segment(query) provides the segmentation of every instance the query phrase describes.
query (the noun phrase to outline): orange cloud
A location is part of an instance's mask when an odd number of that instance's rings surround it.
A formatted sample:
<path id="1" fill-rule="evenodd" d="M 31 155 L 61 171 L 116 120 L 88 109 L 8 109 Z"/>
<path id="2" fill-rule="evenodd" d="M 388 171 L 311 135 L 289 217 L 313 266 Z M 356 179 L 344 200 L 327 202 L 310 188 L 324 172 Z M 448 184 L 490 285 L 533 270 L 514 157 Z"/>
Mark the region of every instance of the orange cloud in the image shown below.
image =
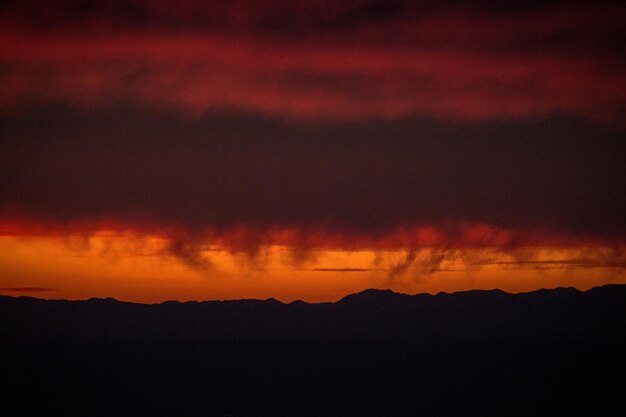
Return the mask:
<path id="1" fill-rule="evenodd" d="M 194 253 L 194 262 L 170 250 L 168 241 L 159 237 L 137 234 L 109 234 L 102 232 L 87 237 L 78 235 L 56 236 L 0 236 L 0 293 L 29 295 L 38 287 L 38 296 L 75 299 L 95 297 L 112 297 L 124 300 L 147 302 L 159 302 L 171 299 L 190 300 L 253 298 L 277 298 L 281 300 L 334 301 L 347 294 L 369 288 L 386 288 L 409 293 L 423 292 L 456 291 L 479 288 L 498 288 L 516 292 L 548 287 L 573 286 L 583 289 L 612 282 L 626 282 L 626 252 L 608 247 L 581 248 L 523 247 L 514 249 L 486 248 L 441 249 L 437 248 L 403 249 L 311 249 L 307 258 L 294 257 L 293 247 L 277 245 L 261 246 L 254 256 L 206 244 Z M 49 294 L 40 291 L 52 288 L 57 289 Z"/>
<path id="2" fill-rule="evenodd" d="M 372 287 L 387 288 L 410 293 L 466 290 L 472 288 L 500 288 L 514 292 L 546 287 L 567 286 L 586 288 L 611 282 L 626 282 L 626 251 L 623 244 L 536 234 L 520 234 L 483 225 L 459 226 L 455 234 L 433 227 L 400 230 L 378 237 L 334 234 L 326 232 L 309 233 L 297 230 L 268 230 L 251 233 L 242 228 L 185 235 L 182 231 L 138 229 L 130 227 L 95 230 L 97 222 L 91 222 L 88 229 L 80 229 L 78 224 L 47 227 L 43 224 L 23 226 L 4 221 L 0 241 L 1 257 L 0 292 L 29 294 L 28 288 L 59 288 L 51 295 L 60 298 L 82 298 L 111 296 L 125 300 L 152 302 L 174 299 L 277 298 L 284 300 L 328 301 L 337 299 L 349 293 Z"/>

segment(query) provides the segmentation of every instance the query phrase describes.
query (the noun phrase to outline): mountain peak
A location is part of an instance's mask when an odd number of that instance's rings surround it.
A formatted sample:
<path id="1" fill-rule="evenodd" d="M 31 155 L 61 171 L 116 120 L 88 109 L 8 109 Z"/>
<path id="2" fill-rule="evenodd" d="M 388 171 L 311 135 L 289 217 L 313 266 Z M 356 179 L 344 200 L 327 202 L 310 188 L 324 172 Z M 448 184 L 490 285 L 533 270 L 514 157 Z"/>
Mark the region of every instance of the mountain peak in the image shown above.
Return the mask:
<path id="1" fill-rule="evenodd" d="M 102 298 L 98 297 L 93 297 L 91 298 L 86 301 L 91 302 L 110 303 L 118 303 L 121 302 L 116 299 L 111 297 L 106 297 Z"/>
<path id="2" fill-rule="evenodd" d="M 376 289 L 370 288 L 357 293 L 351 294 L 344 297 L 339 301 L 340 303 L 351 302 L 368 302 L 383 301 L 401 298 L 406 297 L 411 297 L 407 295 L 395 292 L 389 289 Z"/>

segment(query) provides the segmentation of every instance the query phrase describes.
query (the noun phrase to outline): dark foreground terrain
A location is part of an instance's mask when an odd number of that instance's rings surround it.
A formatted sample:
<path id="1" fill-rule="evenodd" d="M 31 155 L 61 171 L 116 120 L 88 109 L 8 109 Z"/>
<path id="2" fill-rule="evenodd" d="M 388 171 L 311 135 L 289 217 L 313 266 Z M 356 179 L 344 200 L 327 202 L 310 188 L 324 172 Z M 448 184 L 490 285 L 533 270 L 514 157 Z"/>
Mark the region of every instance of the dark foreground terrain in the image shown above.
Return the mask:
<path id="1" fill-rule="evenodd" d="M 476 291 L 452 294 L 409 296 L 374 290 L 352 295 L 336 303 L 316 304 L 295 303 L 283 304 L 274 300 L 141 305 L 110 300 L 48 301 L 29 298 L 0 297 L 1 414 L 27 416 L 311 416 L 316 415 L 357 416 L 544 416 L 623 416 L 626 410 L 626 286 L 611 285 L 582 292 L 571 289 L 545 290 L 515 296 L 498 291 Z"/>

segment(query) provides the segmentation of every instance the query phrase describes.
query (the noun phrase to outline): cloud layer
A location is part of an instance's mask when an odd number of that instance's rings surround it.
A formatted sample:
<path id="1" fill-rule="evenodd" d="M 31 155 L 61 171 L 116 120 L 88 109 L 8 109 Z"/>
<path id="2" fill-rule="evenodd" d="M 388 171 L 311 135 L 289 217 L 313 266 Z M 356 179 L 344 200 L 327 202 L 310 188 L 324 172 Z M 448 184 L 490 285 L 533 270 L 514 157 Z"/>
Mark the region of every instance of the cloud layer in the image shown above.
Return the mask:
<path id="1" fill-rule="evenodd" d="M 184 114 L 120 106 L 104 111 L 81 111 L 63 106 L 44 106 L 2 116 L 0 207 L 3 217 L 28 217 L 56 222 L 100 220 L 144 226 L 231 229 L 241 225 L 252 231 L 273 228 L 319 229 L 380 235 L 401 227 L 435 226 L 454 235 L 456 224 L 487 224 L 497 228 L 623 239 L 625 232 L 626 144 L 623 133 L 584 121 L 556 116 L 538 120 L 452 124 L 417 118 L 388 121 L 326 123 L 290 122 L 242 113 L 216 113 L 190 120 Z"/>
<path id="2" fill-rule="evenodd" d="M 525 5 L 478 2 L 330 1 L 161 1 L 134 0 L 34 2 L 5 2 L 0 11 L 0 225 L 2 234 L 119 232 L 124 230 L 167 238 L 164 255 L 174 255 L 196 269 L 209 269 L 212 265 L 202 253 L 210 243 L 255 256 L 263 245 L 286 245 L 293 249 L 295 258 L 308 256 L 311 248 L 374 249 L 407 249 L 406 258 L 389 268 L 390 275 L 401 274 L 415 263 L 417 248 L 438 248 L 425 263 L 435 266 L 459 248 L 546 246 L 623 247 L 626 234 L 626 142 L 623 116 L 626 110 L 625 8 L 608 3 L 558 2 Z M 534 266 L 532 259 L 519 265 Z"/>
<path id="3" fill-rule="evenodd" d="M 285 117 L 343 120 L 399 117 L 420 114 L 450 120 L 542 117 L 556 111 L 618 123 L 626 107 L 626 63 L 623 52 L 625 9 L 607 4 L 594 4 L 593 8 L 574 3 L 555 3 L 540 7 L 498 7 L 488 3 L 424 5 L 418 7 L 409 2 L 354 1 L 337 3 L 322 1 L 300 2 L 207 2 L 121 1 L 105 2 L 10 2 L 0 13 L 2 24 L 0 35 L 0 106 L 7 108 L 35 101 L 61 101 L 79 106 L 100 106 L 123 101 L 158 107 L 177 108 L 196 116 L 217 109 L 235 109 Z"/>

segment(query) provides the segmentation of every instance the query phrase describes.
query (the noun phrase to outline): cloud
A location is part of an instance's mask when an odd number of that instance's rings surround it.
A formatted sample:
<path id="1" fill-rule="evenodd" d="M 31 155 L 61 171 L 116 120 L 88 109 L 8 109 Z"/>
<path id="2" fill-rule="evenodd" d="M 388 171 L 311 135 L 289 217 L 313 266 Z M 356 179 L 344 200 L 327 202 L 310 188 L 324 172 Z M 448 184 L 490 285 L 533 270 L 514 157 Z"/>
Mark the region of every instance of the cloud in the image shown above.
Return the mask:
<path id="1" fill-rule="evenodd" d="M 202 249 L 202 247 L 198 243 L 181 240 L 170 240 L 162 254 L 176 257 L 188 266 L 194 269 L 205 270 L 210 270 L 212 266 L 210 259 Z"/>
<path id="2" fill-rule="evenodd" d="M 192 231 L 174 228 L 164 229 L 129 224 L 113 229 L 112 223 L 99 225 L 96 221 L 85 223 L 53 223 L 2 224 L 1 230 L 7 231 L 6 235 L 25 241 L 41 239 L 51 239 L 66 247 L 70 256 L 109 260 L 148 256 L 157 257 L 164 261 L 177 260 L 192 270 L 210 272 L 212 276 L 219 276 L 227 258 L 235 262 L 239 271 L 269 273 L 276 270 L 300 272 L 343 273 L 372 273 L 371 276 L 386 277 L 389 286 L 409 280 L 419 284 L 425 277 L 444 272 L 465 272 L 471 274 L 483 271 L 558 270 L 567 271 L 597 269 L 604 271 L 609 279 L 622 276 L 626 270 L 625 242 L 614 239 L 540 233 L 530 230 L 499 230 L 487 225 L 434 226 L 399 229 L 378 235 L 344 233 L 324 230 L 267 229 L 263 234 L 242 232 L 243 226 L 228 230 L 205 229 Z M 351 256 L 361 252 L 359 263 L 353 260 L 337 261 L 344 256 Z M 300 259 L 293 259 L 293 251 L 303 254 Z"/>
<path id="3" fill-rule="evenodd" d="M 626 198 L 622 191 L 626 186 L 626 148 L 623 133 L 577 119 L 556 116 L 534 120 L 450 124 L 429 119 L 413 118 L 390 121 L 311 123 L 281 120 L 235 112 L 214 113 L 193 121 L 177 113 L 122 106 L 96 111 L 78 110 L 56 104 L 0 115 L 3 132 L 0 146 L 0 216 L 7 220 L 2 228 L 6 233 L 19 222 L 18 233 L 38 224 L 75 228 L 86 231 L 144 229 L 167 235 L 228 232 L 229 246 L 253 253 L 276 229 L 275 238 L 297 242 L 299 247 L 313 247 L 325 234 L 342 246 L 387 236 L 392 247 L 411 247 L 424 241 L 455 242 L 457 234 L 479 246 L 482 241 L 495 241 L 514 246 L 518 231 L 524 231 L 527 239 L 550 240 L 549 236 L 567 236 L 585 240 L 598 238 L 621 241 L 626 232 Z M 463 225 L 488 225 L 466 231 Z M 404 229 L 409 232 L 396 234 L 390 232 Z"/>
<path id="4" fill-rule="evenodd" d="M 6 288 L 0 288 L 0 292 L 17 292 L 21 293 L 36 292 L 46 292 L 59 291 L 59 290 L 54 288 L 36 287 L 8 287 Z"/>
<path id="5" fill-rule="evenodd" d="M 622 259 L 618 260 L 578 259 L 557 259 L 553 260 L 541 260 L 517 262 L 518 261 L 500 261 L 483 264 L 486 265 L 501 265 L 515 267 L 515 269 L 525 268 L 548 269 L 586 268 L 615 268 L 622 269 L 626 267 L 626 261 Z"/>
<path id="6" fill-rule="evenodd" d="M 623 274 L 626 269 L 626 252 L 623 245 L 619 246 L 591 247 L 572 247 L 550 248 L 538 246 L 523 246 L 516 247 L 466 248 L 443 249 L 439 248 L 421 250 L 426 253 L 406 269 L 419 275 L 437 272 L 456 272 L 467 271 L 476 272 L 487 268 L 501 270 L 567 270 L 600 268 L 610 271 L 608 275 L 613 277 Z"/>
<path id="7" fill-rule="evenodd" d="M 295 265 L 302 265 L 318 247 L 404 249 L 408 257 L 391 268 L 390 276 L 410 269 L 435 270 L 460 247 L 517 248 L 526 245 L 623 245 L 626 232 L 626 144 L 621 116 L 626 109 L 623 43 L 625 8 L 602 2 L 591 7 L 577 2 L 551 2 L 548 6 L 498 5 L 488 2 L 466 4 L 439 2 L 368 1 L 330 2 L 224 2 L 110 1 L 81 2 L 9 2 L 0 12 L 0 227 L 1 233 L 92 233 L 104 230 L 128 230 L 162 236 L 170 243 L 162 251 L 198 268 L 211 268 L 206 242 L 255 258 L 264 244 L 289 245 Z M 415 258 L 415 248 L 436 247 L 441 251 L 427 259 Z"/>
<path id="8" fill-rule="evenodd" d="M 388 275 L 388 279 L 391 281 L 395 279 L 405 273 L 412 265 L 414 261 L 417 254 L 417 251 L 411 248 L 406 251 L 404 259 L 392 265 L 389 270 Z"/>
<path id="9" fill-rule="evenodd" d="M 386 269 L 364 268 L 312 268 L 310 269 L 296 269 L 299 271 L 323 272 L 363 272 L 382 271 L 386 271 Z"/>
<path id="10" fill-rule="evenodd" d="M 134 2 L 135 15 L 127 16 L 120 4 L 111 7 L 97 1 L 82 14 L 75 14 L 70 7 L 32 9 L 15 6 L 5 9 L 1 37 L 0 107 L 9 108 L 31 101 L 60 101 L 79 106 L 101 106 L 123 101 L 161 108 L 175 108 L 197 116 L 216 109 L 235 109 L 282 117 L 304 119 L 354 120 L 373 118 L 394 118 L 417 114 L 450 120 L 481 120 L 543 116 L 556 111 L 619 123 L 626 106 L 622 92 L 626 89 L 623 53 L 615 41 L 624 35 L 625 9 L 601 4 L 588 8 L 577 5 L 556 5 L 546 8 L 487 10 L 483 7 L 470 7 L 463 13 L 451 6 L 417 8 L 401 1 L 384 8 L 381 3 L 357 1 L 338 6 L 327 2 L 297 3 L 277 2 L 261 7 L 253 2 L 235 2 L 236 5 L 207 6 L 194 2 L 182 2 L 180 7 L 153 6 L 148 2 Z"/>

